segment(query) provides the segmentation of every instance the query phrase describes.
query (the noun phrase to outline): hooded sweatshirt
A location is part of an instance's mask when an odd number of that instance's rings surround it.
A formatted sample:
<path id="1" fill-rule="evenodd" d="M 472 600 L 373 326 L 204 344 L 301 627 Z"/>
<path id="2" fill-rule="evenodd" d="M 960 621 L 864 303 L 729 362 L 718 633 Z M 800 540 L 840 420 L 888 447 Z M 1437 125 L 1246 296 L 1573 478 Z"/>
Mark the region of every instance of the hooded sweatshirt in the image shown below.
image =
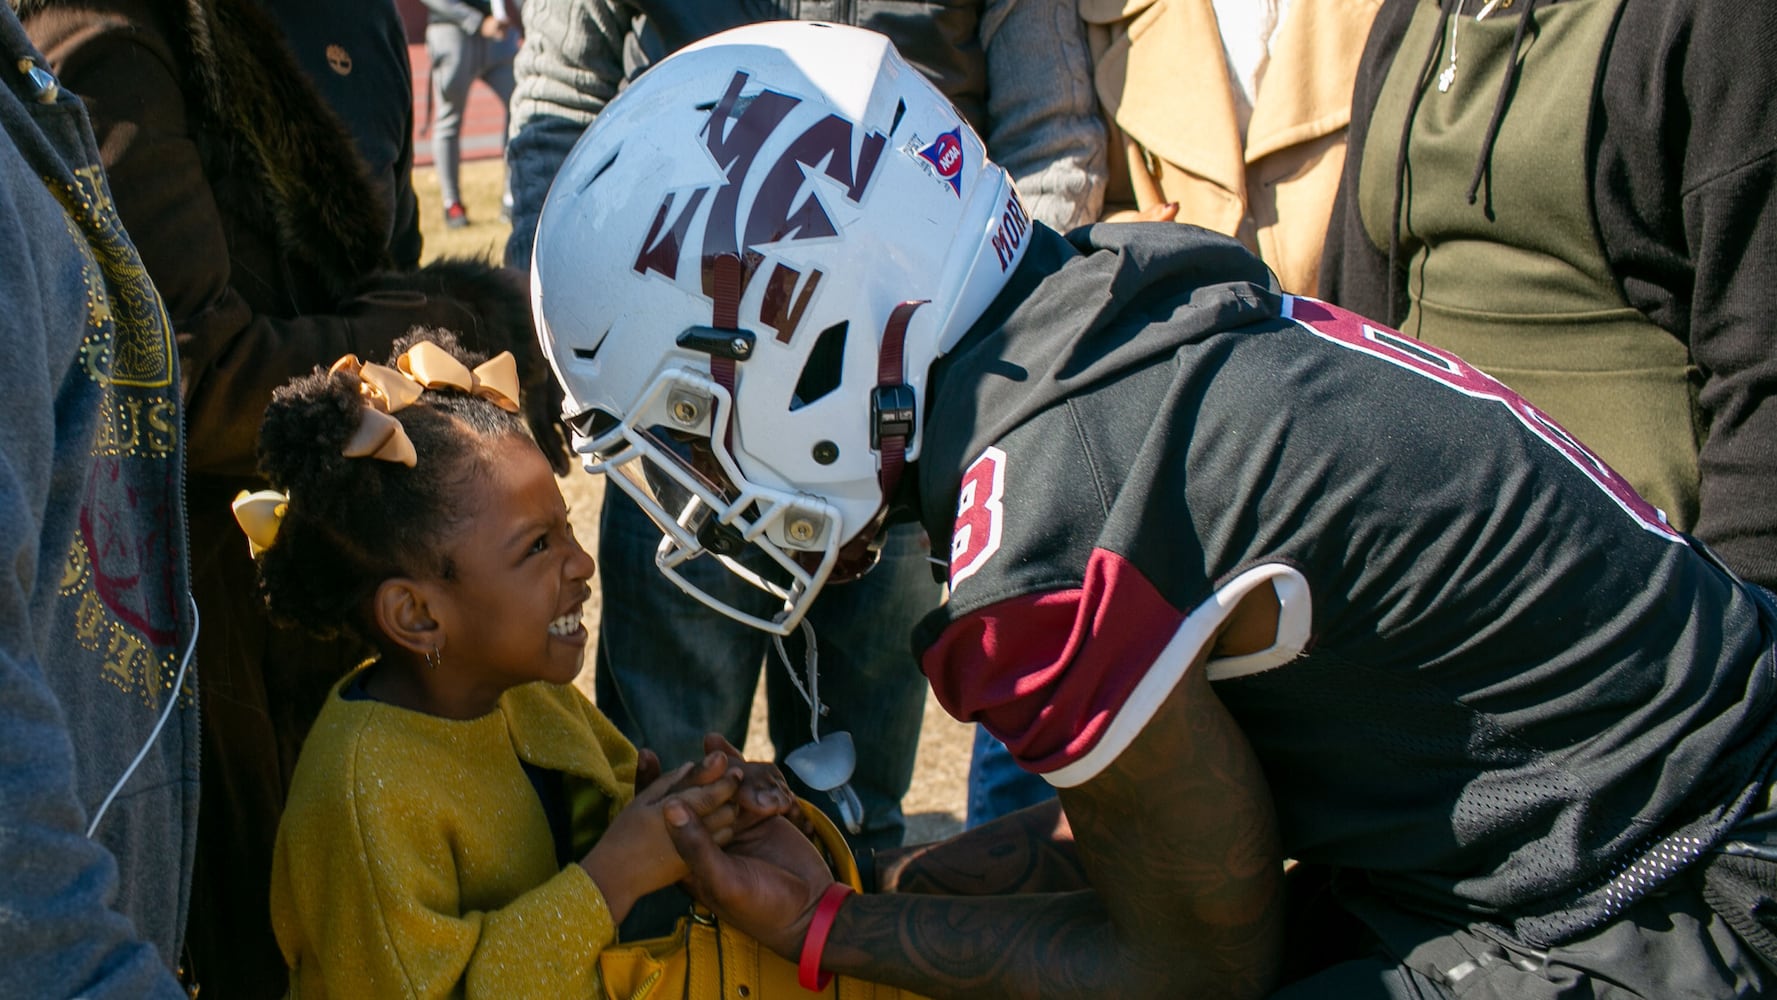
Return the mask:
<path id="1" fill-rule="evenodd" d="M 49 75 L 7 5 L 0 10 L 0 230 L 10 235 L 5 267 L 0 268 L 0 331 L 8 376 L 0 410 L 0 552 L 8 571 L 0 580 L 0 995 L 11 997 L 182 998 L 172 967 L 180 955 L 193 864 L 198 798 L 198 721 L 194 669 L 181 670 L 196 628 L 188 597 L 178 362 L 165 310 L 118 218 L 82 103 Z"/>
<path id="2" fill-rule="evenodd" d="M 1578 55 L 1599 61 L 1592 88 L 1552 94 L 1521 85 L 1503 90 L 1502 122 L 1554 99 L 1588 103 L 1581 154 L 1589 202 L 1569 239 L 1594 238 L 1623 301 L 1672 336 L 1694 367 L 1693 398 L 1697 439 L 1698 508 L 1691 530 L 1743 577 L 1770 588 L 1777 579 L 1777 410 L 1777 341 L 1770 315 L 1777 293 L 1777 6 L 1715 0 L 1623 0 L 1602 49 Z M 1363 218 L 1358 199 L 1370 143 L 1398 144 L 1399 134 L 1375 134 L 1370 123 L 1397 60 L 1425 70 L 1427 94 L 1448 62 L 1447 51 L 1402 50 L 1401 43 L 1418 6 L 1434 0 L 1387 0 L 1377 17 L 1356 82 L 1344 182 L 1330 223 L 1320 294 L 1356 312 L 1397 324 L 1408 311 L 1408 262 L 1370 235 L 1389 221 Z M 1502 205 L 1531 193 L 1501 182 L 1505 166 L 1477 143 L 1475 162 L 1486 168 L 1476 195 Z M 1474 43 L 1479 0 L 1468 0 L 1456 43 Z M 1571 0 L 1536 0 L 1533 23 L 1565 5 Z M 1537 59 L 1540 30 L 1527 30 L 1520 52 Z M 1488 19 L 1516 17 L 1529 3 L 1519 0 L 1515 10 L 1501 4 Z M 1393 165 L 1392 155 L 1367 160 Z M 1465 81 L 1460 59 L 1455 86 Z M 1447 27 L 1435 44 L 1449 42 Z"/>

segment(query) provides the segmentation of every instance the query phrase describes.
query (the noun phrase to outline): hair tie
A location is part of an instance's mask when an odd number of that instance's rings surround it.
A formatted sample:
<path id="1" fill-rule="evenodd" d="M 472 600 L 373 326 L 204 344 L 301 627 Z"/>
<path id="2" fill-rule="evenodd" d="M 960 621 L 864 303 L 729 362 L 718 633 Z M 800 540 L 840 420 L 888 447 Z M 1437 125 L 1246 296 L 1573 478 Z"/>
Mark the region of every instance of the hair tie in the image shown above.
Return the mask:
<path id="1" fill-rule="evenodd" d="M 289 498 L 287 494 L 276 490 L 265 490 L 250 492 L 243 490 L 233 500 L 231 506 L 235 520 L 249 540 L 251 556 L 256 557 L 274 544 L 287 512 Z"/>

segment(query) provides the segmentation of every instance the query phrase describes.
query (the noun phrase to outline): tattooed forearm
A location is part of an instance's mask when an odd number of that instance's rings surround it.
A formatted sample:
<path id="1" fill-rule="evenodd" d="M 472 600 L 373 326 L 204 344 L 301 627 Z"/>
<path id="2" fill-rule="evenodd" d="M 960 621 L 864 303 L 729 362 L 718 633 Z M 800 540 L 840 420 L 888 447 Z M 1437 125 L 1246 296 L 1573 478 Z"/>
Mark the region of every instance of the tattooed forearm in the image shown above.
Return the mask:
<path id="1" fill-rule="evenodd" d="M 825 967 L 896 985 L 936 998 L 1045 997 L 1132 995 L 1128 968 L 1121 968 L 1110 925 L 1090 892 L 1033 896 L 961 899 L 932 896 L 879 896 L 854 899 L 843 908 L 826 954 Z"/>
<path id="2" fill-rule="evenodd" d="M 1270 989 L 1281 956 L 1282 858 L 1273 803 L 1261 768 L 1246 739 L 1208 685 L 1198 663 L 1183 680 L 1153 721 L 1119 758 L 1090 783 L 1061 792 L 1084 864 L 1114 925 L 1137 931 L 1127 937 L 1130 947 L 1163 964 L 1184 943 L 1214 972 L 1220 996 L 1259 996 Z"/>
<path id="3" fill-rule="evenodd" d="M 882 891 L 973 896 L 1070 891 L 1089 888 L 1068 823 L 1056 801 L 1019 811 L 947 841 L 877 854 Z"/>
<path id="4" fill-rule="evenodd" d="M 843 907 L 826 951 L 825 967 L 937 997 L 1069 997 L 1140 996 L 1241 998 L 1262 996 L 1272 987 L 1279 959 L 1282 867 L 1273 808 L 1259 765 L 1242 734 L 1194 667 L 1135 741 L 1096 778 L 1061 793 L 1075 847 L 1061 863 L 1054 839 L 1023 830 L 1024 845 L 1014 848 L 1015 836 L 981 838 L 976 856 L 937 849 L 908 861 L 899 873 L 903 892 L 856 898 Z M 980 895 L 1050 879 L 1058 871 L 1085 872 L 1089 890 L 1025 895 Z M 949 895 L 909 894 L 910 885 L 930 886 Z"/>

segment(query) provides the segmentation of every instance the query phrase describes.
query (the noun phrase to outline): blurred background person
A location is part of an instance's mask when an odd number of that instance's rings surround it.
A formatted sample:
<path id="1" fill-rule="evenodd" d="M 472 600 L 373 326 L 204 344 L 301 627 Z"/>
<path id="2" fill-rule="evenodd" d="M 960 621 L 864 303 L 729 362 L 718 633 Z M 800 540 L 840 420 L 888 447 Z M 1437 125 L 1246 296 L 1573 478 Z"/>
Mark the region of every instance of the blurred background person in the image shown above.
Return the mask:
<path id="1" fill-rule="evenodd" d="M 457 229 L 470 223 L 460 196 L 459 177 L 461 154 L 459 138 L 470 89 L 479 79 L 494 91 L 503 110 L 509 108 L 514 88 L 513 62 L 519 48 L 518 0 L 422 0 L 427 8 L 426 47 L 430 62 L 431 94 L 435 102 L 431 124 L 433 156 L 439 180 L 444 225 Z M 509 218 L 511 199 L 509 188 L 503 197 L 499 211 L 502 221 Z"/>
<path id="2" fill-rule="evenodd" d="M 1368 29 L 1381 0 L 1079 0 L 1080 15 L 1088 22 L 1097 95 L 1111 131 L 1106 217 L 1115 222 L 1176 205 L 1175 219 L 1234 236 L 1265 261 L 1288 292 L 1314 295 L 1328 220 L 1342 171 L 1353 81 Z"/>

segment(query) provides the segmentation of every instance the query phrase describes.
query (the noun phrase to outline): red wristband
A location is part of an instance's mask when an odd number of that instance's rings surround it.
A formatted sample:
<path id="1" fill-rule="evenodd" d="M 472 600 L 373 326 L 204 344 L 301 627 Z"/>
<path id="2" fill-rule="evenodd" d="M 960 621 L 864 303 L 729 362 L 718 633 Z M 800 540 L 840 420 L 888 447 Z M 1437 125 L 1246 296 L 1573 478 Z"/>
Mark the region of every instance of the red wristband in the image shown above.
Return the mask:
<path id="1" fill-rule="evenodd" d="M 826 889 L 818 904 L 805 936 L 798 967 L 798 982 L 804 989 L 817 992 L 826 988 L 833 978 L 833 973 L 822 973 L 820 966 L 825 946 L 838 912 L 845 900 L 854 890 L 842 882 L 835 882 Z"/>

